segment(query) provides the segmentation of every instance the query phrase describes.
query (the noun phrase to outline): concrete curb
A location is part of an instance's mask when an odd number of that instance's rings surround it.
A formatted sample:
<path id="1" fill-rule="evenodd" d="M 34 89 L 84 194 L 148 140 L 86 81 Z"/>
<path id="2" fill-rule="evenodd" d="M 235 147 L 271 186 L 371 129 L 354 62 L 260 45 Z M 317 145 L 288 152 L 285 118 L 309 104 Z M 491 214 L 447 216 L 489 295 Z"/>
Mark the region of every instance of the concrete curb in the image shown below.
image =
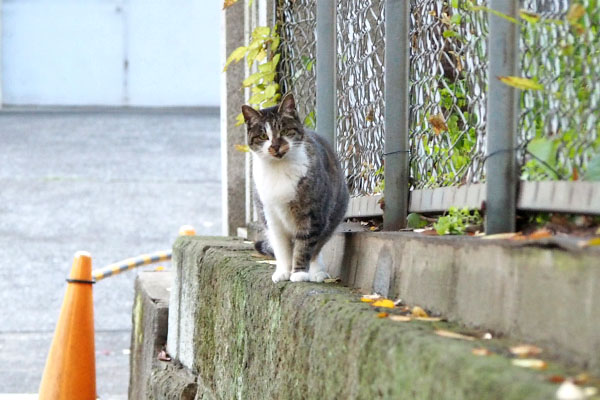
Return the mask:
<path id="1" fill-rule="evenodd" d="M 558 248 L 546 248 L 551 244 L 544 242 L 531 242 L 491 241 L 461 237 L 429 237 L 408 233 L 354 233 L 337 233 L 324 249 L 324 258 L 332 276 L 339 276 L 344 284 L 369 292 L 376 292 L 394 299 L 401 298 L 409 304 L 418 304 L 445 316 L 450 320 L 474 328 L 484 328 L 493 332 L 536 343 L 555 356 L 568 363 L 589 369 L 596 374 L 600 374 L 600 253 L 595 249 L 568 251 Z"/>
<path id="2" fill-rule="evenodd" d="M 255 259 L 249 245 L 234 239 L 185 237 L 176 240 L 173 259 L 175 277 L 171 298 L 168 345 L 169 353 L 186 368 L 181 370 L 196 376 L 197 391 L 195 399 L 213 398 L 276 399 L 401 398 L 408 399 L 553 399 L 557 387 L 545 380 L 551 374 L 566 374 L 555 366 L 543 373 L 513 367 L 507 358 L 500 356 L 478 357 L 471 354 L 471 349 L 492 343 L 480 341 L 468 342 L 442 338 L 434 334 L 432 324 L 423 322 L 399 323 L 386 319 L 378 319 L 373 307 L 360 302 L 358 294 L 337 284 L 285 283 L 273 284 L 270 279 L 272 269 Z M 151 393 L 165 393 L 169 379 L 152 379 Z M 154 366 L 153 375 L 169 376 L 175 369 Z M 150 398 L 183 398 L 162 395 Z M 189 375 L 181 381 L 190 384 Z"/>

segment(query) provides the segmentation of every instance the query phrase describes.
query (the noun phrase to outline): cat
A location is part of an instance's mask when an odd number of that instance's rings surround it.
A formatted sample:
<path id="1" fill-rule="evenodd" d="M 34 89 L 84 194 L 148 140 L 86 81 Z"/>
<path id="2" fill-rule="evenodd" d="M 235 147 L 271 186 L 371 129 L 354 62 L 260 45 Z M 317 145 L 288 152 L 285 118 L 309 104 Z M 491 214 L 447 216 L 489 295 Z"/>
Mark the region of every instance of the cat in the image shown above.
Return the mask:
<path id="1" fill-rule="evenodd" d="M 276 269 L 272 276 L 273 283 L 289 280 L 293 282 L 307 281 L 321 282 L 329 276 L 325 270 L 319 253 L 345 215 L 349 199 L 349 194 L 342 169 L 333 150 L 325 139 L 304 127 L 298 115 L 293 94 L 287 93 L 278 106 L 258 110 L 246 105 L 242 106 L 242 112 L 247 128 L 247 143 L 251 152 L 254 184 L 258 195 L 257 208 L 260 218 L 265 225 L 267 241 L 258 241 L 254 247 L 263 254 L 275 255 Z"/>

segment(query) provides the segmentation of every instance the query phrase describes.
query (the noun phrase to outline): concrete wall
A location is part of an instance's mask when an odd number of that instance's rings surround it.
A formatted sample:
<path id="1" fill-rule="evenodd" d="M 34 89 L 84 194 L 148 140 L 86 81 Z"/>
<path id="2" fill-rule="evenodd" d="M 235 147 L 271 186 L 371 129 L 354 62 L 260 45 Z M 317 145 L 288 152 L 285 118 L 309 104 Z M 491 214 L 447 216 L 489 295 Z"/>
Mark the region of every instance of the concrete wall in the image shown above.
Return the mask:
<path id="1" fill-rule="evenodd" d="M 148 382 L 148 399 L 367 399 L 383 398 L 418 399 L 553 399 L 557 387 L 546 380 L 550 374 L 567 374 L 558 366 L 553 364 L 550 372 L 536 372 L 512 366 L 505 356 L 478 357 L 471 354 L 472 348 L 482 346 L 496 348 L 500 355 L 505 342 L 492 340 L 470 342 L 443 338 L 433 334 L 435 328 L 458 329 L 455 325 L 444 323 L 436 325 L 424 322 L 400 323 L 377 317 L 377 309 L 360 301 L 360 294 L 338 284 L 287 283 L 273 284 L 270 278 L 273 268 L 255 257 L 248 244 L 236 239 L 186 237 L 177 240 L 173 252 L 174 276 L 170 302 L 168 349 L 174 360 L 169 363 L 154 363 Z"/>
<path id="2" fill-rule="evenodd" d="M 341 277 L 343 282 L 349 286 L 418 304 L 435 311 L 452 320 L 473 328 L 484 328 L 494 332 L 538 343 L 550 353 L 568 362 L 600 373 L 600 250 L 595 248 L 580 249 L 570 246 L 568 250 L 557 246 L 561 242 L 544 240 L 530 243 L 505 241 L 493 241 L 464 237 L 430 237 L 409 233 L 363 233 L 339 233 L 325 246 L 324 255 L 331 275 Z"/>
<path id="3" fill-rule="evenodd" d="M 219 75 L 221 68 L 219 43 L 221 2 L 194 0 L 90 0 L 85 2 L 70 0 L 3 0 L 2 31 L 2 81 L 5 104 L 63 105 L 201 106 L 215 106 L 219 104 Z"/>

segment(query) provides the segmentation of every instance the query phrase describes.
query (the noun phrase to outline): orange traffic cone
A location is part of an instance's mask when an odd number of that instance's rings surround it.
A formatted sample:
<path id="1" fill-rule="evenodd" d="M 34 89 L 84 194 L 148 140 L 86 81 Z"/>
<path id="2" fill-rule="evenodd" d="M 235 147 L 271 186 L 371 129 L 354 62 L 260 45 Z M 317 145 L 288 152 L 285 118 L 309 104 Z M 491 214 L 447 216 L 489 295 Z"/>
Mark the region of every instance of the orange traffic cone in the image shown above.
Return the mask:
<path id="1" fill-rule="evenodd" d="M 86 252 L 79 252 L 75 255 L 69 279 L 60 314 L 47 360 L 39 390 L 39 400 L 96 400 L 95 372 L 94 320 L 93 313 L 92 273 L 92 262 L 90 254 Z"/>

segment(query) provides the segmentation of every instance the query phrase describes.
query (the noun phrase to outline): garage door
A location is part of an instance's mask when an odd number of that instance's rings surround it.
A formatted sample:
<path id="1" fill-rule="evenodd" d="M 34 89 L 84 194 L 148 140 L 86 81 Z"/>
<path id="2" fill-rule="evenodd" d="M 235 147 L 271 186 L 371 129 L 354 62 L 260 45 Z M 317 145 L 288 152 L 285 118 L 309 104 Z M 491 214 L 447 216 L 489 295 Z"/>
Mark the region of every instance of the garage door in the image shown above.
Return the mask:
<path id="1" fill-rule="evenodd" d="M 219 105 L 219 33 L 220 11 L 218 2 L 195 0 L 4 0 L 2 22 L 2 84 L 4 104 L 19 105 L 86 105 L 181 106 Z"/>

